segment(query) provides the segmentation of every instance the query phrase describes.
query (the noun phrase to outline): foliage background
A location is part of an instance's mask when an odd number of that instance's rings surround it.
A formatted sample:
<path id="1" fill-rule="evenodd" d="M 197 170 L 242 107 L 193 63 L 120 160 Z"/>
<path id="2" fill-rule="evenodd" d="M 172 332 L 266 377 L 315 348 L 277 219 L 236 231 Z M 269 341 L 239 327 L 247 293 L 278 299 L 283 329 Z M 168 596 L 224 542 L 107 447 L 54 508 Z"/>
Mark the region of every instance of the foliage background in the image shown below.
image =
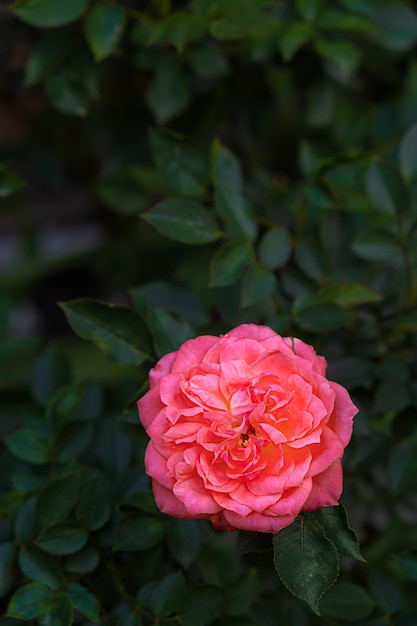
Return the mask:
<path id="1" fill-rule="evenodd" d="M 348 622 L 371 626 L 414 626 L 417 575 L 416 478 L 417 460 L 416 307 L 417 137 L 417 14 L 411 3 L 379 0 L 192 0 L 188 2 L 117 0 L 19 0 L 0 3 L 0 293 L 1 480 L 0 485 L 0 594 L 4 612 L 0 624 L 102 625 L 180 624 L 184 626 L 331 625 Z M 246 554 L 237 533 L 216 533 L 204 522 L 175 521 L 157 512 L 142 464 L 147 438 L 137 419 L 135 400 L 146 389 L 148 369 L 158 357 L 199 333 L 217 334 L 246 321 L 267 324 L 282 334 L 300 336 L 329 360 L 329 377 L 346 386 L 360 409 L 352 441 L 346 453 L 344 502 L 368 563 L 343 559 L 339 582 L 322 597 L 320 618 L 285 589 L 274 571 L 271 553 Z M 74 334 L 56 301 L 61 301 L 71 326 L 83 339 Z"/>

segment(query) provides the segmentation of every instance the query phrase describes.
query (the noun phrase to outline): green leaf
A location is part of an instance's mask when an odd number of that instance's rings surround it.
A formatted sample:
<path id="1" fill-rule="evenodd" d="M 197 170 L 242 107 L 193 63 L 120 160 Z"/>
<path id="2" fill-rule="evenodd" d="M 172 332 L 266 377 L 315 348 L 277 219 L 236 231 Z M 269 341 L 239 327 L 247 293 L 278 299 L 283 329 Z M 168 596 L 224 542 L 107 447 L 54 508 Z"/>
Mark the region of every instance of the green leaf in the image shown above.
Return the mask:
<path id="1" fill-rule="evenodd" d="M 213 181 L 215 188 L 215 209 L 218 214 L 229 226 L 236 236 L 251 240 L 255 239 L 257 232 L 257 226 L 255 217 L 244 195 L 243 184 L 243 177 L 239 163 L 234 154 L 216 139 L 212 145 L 211 164 Z"/>
<path id="2" fill-rule="evenodd" d="M 246 242 L 236 241 L 229 241 L 216 251 L 210 262 L 210 272 L 209 287 L 221 287 L 228 286 L 234 283 L 239 279 L 248 263 L 254 259 L 254 254 L 253 250 Z"/>
<path id="3" fill-rule="evenodd" d="M 65 520 L 77 500 L 78 494 L 78 474 L 74 473 L 57 479 L 46 486 L 39 496 L 37 507 L 37 518 L 41 528 L 45 528 Z"/>
<path id="4" fill-rule="evenodd" d="M 399 149 L 399 159 L 401 171 L 404 179 L 411 180 L 417 173 L 417 124 L 415 124 L 408 129 L 401 142 Z"/>
<path id="5" fill-rule="evenodd" d="M 22 428 L 12 433 L 4 438 L 4 442 L 11 453 L 21 460 L 37 465 L 45 464 L 49 461 L 50 453 L 50 444 L 48 438 L 42 433 L 31 428 Z"/>
<path id="6" fill-rule="evenodd" d="M 166 179 L 174 190 L 178 193 L 185 196 L 201 196 L 205 191 L 205 186 L 208 174 L 207 169 L 207 165 L 201 155 L 183 140 L 177 139 L 164 133 L 152 130 L 150 134 L 150 141 L 153 157 L 156 164 L 161 173 Z"/>
<path id="7" fill-rule="evenodd" d="M 135 610 L 131 611 L 130 609 L 127 609 L 121 613 L 117 622 L 117 626 L 143 626 L 143 621 L 141 616 L 139 612 Z"/>
<path id="8" fill-rule="evenodd" d="M 356 255 L 367 260 L 384 262 L 388 265 L 399 265 L 401 261 L 400 251 L 398 243 L 395 237 L 390 233 L 380 230 L 373 230 L 371 231 L 359 231 L 352 244 L 352 249 Z"/>
<path id="9" fill-rule="evenodd" d="M 132 513 L 124 517 L 116 526 L 114 531 L 113 546 L 113 550 L 130 550 L 135 551 L 144 550 L 158 544 L 162 539 L 164 531 L 162 523 L 158 519 L 148 516 Z"/>
<path id="10" fill-rule="evenodd" d="M 69 41 L 68 37 L 63 35 L 62 31 L 53 31 L 46 34 L 39 42 L 32 51 L 26 64 L 24 82 L 25 85 L 31 85 L 44 80 L 58 70 L 58 69 L 68 57 L 69 53 Z"/>
<path id="11" fill-rule="evenodd" d="M 34 360 L 32 368 L 31 387 L 32 394 L 39 404 L 44 407 L 46 406 L 56 391 L 67 382 L 70 376 L 70 370 L 69 365 L 65 358 L 60 353 L 56 346 L 51 345 L 47 348 Z"/>
<path id="12" fill-rule="evenodd" d="M 337 506 L 324 507 L 313 513 L 313 516 L 322 527 L 328 539 L 333 543 L 340 555 L 350 557 L 362 561 L 366 561 L 361 555 L 356 533 L 349 525 L 346 511 L 342 504 Z"/>
<path id="13" fill-rule="evenodd" d="M 152 361 L 150 338 L 148 332 L 139 316 L 129 308 L 122 306 L 109 304 L 97 300 L 79 299 L 60 304 L 72 328 L 80 337 L 90 340 L 106 353 L 110 360 L 118 365 L 139 365 L 147 359 Z"/>
<path id="14" fill-rule="evenodd" d="M 346 312 L 342 308 L 335 304 L 331 303 L 324 303 L 312 304 L 302 308 L 297 308 L 297 300 L 293 309 L 294 320 L 298 326 L 304 330 L 310 331 L 316 333 L 322 333 L 331 331 L 343 326 L 347 323 L 348 319 Z"/>
<path id="15" fill-rule="evenodd" d="M 415 479 L 417 468 L 417 441 L 415 437 L 411 437 L 391 447 L 388 462 L 388 478 L 392 488 L 396 491 L 401 492 L 411 485 Z"/>
<path id="16" fill-rule="evenodd" d="M 87 87 L 80 79 L 80 78 L 65 70 L 63 70 L 52 75 L 47 81 L 47 94 L 55 108 L 62 113 L 75 116 L 82 118 L 86 117 L 89 111 L 90 102 L 90 98 Z"/>
<path id="17" fill-rule="evenodd" d="M 61 589 L 64 585 L 64 578 L 62 572 L 56 559 L 49 555 L 43 552 L 35 546 L 21 547 L 18 559 L 20 568 L 25 576 L 29 579 L 36 582 L 42 583 L 52 590 Z"/>
<path id="18" fill-rule="evenodd" d="M 143 218 L 156 228 L 158 232 L 167 237 L 183 243 L 190 244 L 199 245 L 215 241 L 221 236 L 213 213 L 196 202 L 192 200 L 184 198 L 171 198 L 161 202 L 155 206 L 148 212 L 142 215 Z"/>
<path id="19" fill-rule="evenodd" d="M 309 24 L 302 22 L 291 22 L 286 25 L 279 38 L 279 47 L 285 61 L 290 61 L 300 48 L 301 48 L 312 38 L 313 34 L 312 28 Z"/>
<path id="20" fill-rule="evenodd" d="M 375 209 L 387 215 L 394 215 L 404 213 L 407 205 L 407 196 L 404 184 L 399 172 L 394 166 L 388 163 L 378 162 L 371 165 L 368 171 L 366 182 L 367 191 L 369 198 Z"/>
<path id="21" fill-rule="evenodd" d="M 221 78 L 228 73 L 230 69 L 227 57 L 223 53 L 222 49 L 213 41 L 203 41 L 198 44 L 190 48 L 186 52 L 186 57 L 193 70 L 198 74 L 211 79 Z"/>
<path id="22" fill-rule="evenodd" d="M 155 169 L 148 167 L 129 166 L 113 172 L 99 179 L 96 185 L 96 190 L 99 197 L 104 204 L 119 213 L 129 215 L 138 213 L 147 207 L 152 196 L 157 195 L 164 189 L 164 181 Z"/>
<path id="23" fill-rule="evenodd" d="M 176 611 L 181 601 L 182 597 L 185 592 L 185 581 L 181 572 L 176 572 L 167 576 L 157 584 L 152 593 L 150 599 L 149 604 L 154 614 L 160 617 L 167 616 Z"/>
<path id="24" fill-rule="evenodd" d="M 179 620 L 182 626 L 205 626 L 211 623 L 220 615 L 223 605 L 224 593 L 219 587 L 208 585 L 187 588 L 187 592 L 179 608 Z"/>
<path id="25" fill-rule="evenodd" d="M 332 302 L 343 308 L 346 307 L 346 308 L 368 303 L 377 302 L 381 300 L 382 296 L 378 293 L 359 283 L 348 283 L 344 284 L 336 285 L 330 288 Z"/>
<path id="26" fill-rule="evenodd" d="M 93 622 L 99 622 L 100 618 L 100 610 L 99 603 L 96 597 L 87 590 L 86 588 L 79 584 L 75 583 L 69 583 L 67 586 L 67 591 L 74 610 L 86 617 Z"/>
<path id="27" fill-rule="evenodd" d="M 40 626 L 71 626 L 73 623 L 73 611 L 70 600 L 66 594 L 59 594 L 54 597 L 53 603 L 47 612 L 42 615 L 39 620 Z"/>
<path id="28" fill-rule="evenodd" d="M 0 163 L 0 198 L 4 198 L 11 195 L 25 186 L 25 183 L 21 180 L 19 176 L 13 172 L 4 168 Z"/>
<path id="29" fill-rule="evenodd" d="M 344 74 L 349 76 L 355 71 L 359 64 L 361 57 L 361 53 L 358 47 L 347 41 L 335 41 L 319 40 L 315 45 L 316 51 L 328 61 L 334 65 Z"/>
<path id="30" fill-rule="evenodd" d="M 112 53 L 115 49 L 123 33 L 126 23 L 126 15 L 122 8 L 118 6 L 107 4 L 103 2 L 97 2 L 91 10 L 86 15 L 84 24 L 86 39 L 89 46 L 96 60 L 101 61 Z"/>
<path id="31" fill-rule="evenodd" d="M 7 608 L 7 615 L 18 619 L 27 620 L 35 619 L 46 612 L 51 607 L 53 600 L 53 592 L 47 587 L 40 583 L 30 583 L 30 584 L 20 587 L 12 597 Z"/>
<path id="32" fill-rule="evenodd" d="M 42 28 L 46 28 L 62 26 L 76 20 L 83 14 L 87 7 L 89 0 L 61 0 L 57 3 L 56 0 L 18 0 L 11 9 L 14 14 L 23 21 L 35 26 Z"/>
<path id="33" fill-rule="evenodd" d="M 109 489 L 105 481 L 97 474 L 82 475 L 82 479 L 78 501 L 75 513 L 77 522 L 84 528 L 88 530 L 97 530 L 103 527 L 110 517 L 111 511 L 111 497 Z"/>
<path id="34" fill-rule="evenodd" d="M 316 281 L 323 280 L 326 274 L 326 265 L 324 256 L 322 251 L 316 243 L 316 242 L 310 239 L 302 239 L 297 244 L 295 251 L 295 255 L 297 263 L 301 270 L 310 278 Z"/>
<path id="35" fill-rule="evenodd" d="M 259 247 L 259 256 L 261 261 L 268 267 L 272 269 L 277 269 L 283 267 L 287 262 L 290 256 L 292 246 L 290 237 L 286 229 L 280 226 L 268 230 L 262 238 Z"/>
<path id="36" fill-rule="evenodd" d="M 276 280 L 275 276 L 271 270 L 260 263 L 257 263 L 247 268 L 242 278 L 240 296 L 241 305 L 243 308 L 254 305 L 270 296 L 274 291 L 276 287 Z"/>
<path id="37" fill-rule="evenodd" d="M 186 110 L 190 104 L 192 95 L 188 79 L 175 62 L 167 62 L 160 65 L 157 69 L 154 75 L 146 95 L 147 102 L 158 123 L 164 123 L 180 114 Z"/>
<path id="38" fill-rule="evenodd" d="M 42 531 L 35 543 L 44 551 L 53 555 L 62 556 L 74 553 L 83 548 L 87 541 L 88 537 L 87 531 L 81 528 L 71 524 L 62 524 L 54 525 Z"/>
<path id="39" fill-rule="evenodd" d="M 194 560 L 200 551 L 202 540 L 202 536 L 201 527 L 192 520 L 171 519 L 166 525 L 167 538 L 169 549 L 172 555 L 184 568 L 188 568 Z"/>
<path id="40" fill-rule="evenodd" d="M 65 558 L 63 566 L 66 571 L 77 574 L 85 574 L 94 571 L 97 567 L 100 561 L 100 555 L 98 551 L 90 545 L 86 545 L 83 549 L 76 553 Z"/>
<path id="41" fill-rule="evenodd" d="M 15 543 L 11 542 L 5 542 L 0 544 L 0 596 L 6 585 L 10 582 L 11 576 L 11 571 L 14 564 L 17 547 Z"/>
<path id="42" fill-rule="evenodd" d="M 26 500 L 20 508 L 17 514 L 14 525 L 14 532 L 17 540 L 22 543 L 30 542 L 34 539 L 37 533 L 36 516 L 37 496 L 32 496 Z"/>
<path id="43" fill-rule="evenodd" d="M 366 591 L 362 588 L 355 584 L 347 582 L 347 583 L 340 582 L 331 589 L 325 593 L 320 603 L 320 608 L 324 615 L 350 622 L 355 622 L 363 620 L 370 616 L 373 611 L 375 603 Z"/>
<path id="44" fill-rule="evenodd" d="M 258 575 L 256 569 L 251 569 L 240 576 L 230 593 L 228 597 L 228 614 L 235 616 L 244 616 L 249 610 L 251 605 L 254 601 L 259 591 Z"/>
<path id="45" fill-rule="evenodd" d="M 324 593 L 335 581 L 338 575 L 339 567 L 338 568 L 339 559 L 337 551 L 332 542 L 327 539 L 322 529 L 313 518 L 300 514 L 290 527 L 283 529 L 275 535 L 273 540 L 275 553 L 274 561 L 277 572 L 284 585 L 297 597 L 305 601 L 315 613 L 319 614 L 319 600 Z"/>
<path id="46" fill-rule="evenodd" d="M 54 451 L 57 460 L 61 462 L 68 462 L 80 456 L 90 443 L 93 433 L 93 424 L 87 424 L 83 421 L 68 424 L 61 430 L 55 440 Z"/>

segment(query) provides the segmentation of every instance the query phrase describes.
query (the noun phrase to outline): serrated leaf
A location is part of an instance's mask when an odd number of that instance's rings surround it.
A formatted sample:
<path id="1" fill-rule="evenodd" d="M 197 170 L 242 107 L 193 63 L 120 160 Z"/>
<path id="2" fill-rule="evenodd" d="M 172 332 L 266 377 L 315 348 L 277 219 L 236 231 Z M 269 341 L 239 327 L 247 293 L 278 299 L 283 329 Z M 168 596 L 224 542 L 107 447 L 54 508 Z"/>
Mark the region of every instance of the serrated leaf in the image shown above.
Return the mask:
<path id="1" fill-rule="evenodd" d="M 116 526 L 114 531 L 113 546 L 113 550 L 130 550 L 135 551 L 144 550 L 158 544 L 162 539 L 164 532 L 162 524 L 158 519 L 134 513 L 125 516 Z"/>
<path id="2" fill-rule="evenodd" d="M 349 525 L 346 510 L 340 503 L 338 506 L 324 507 L 313 513 L 313 516 L 322 527 L 327 537 L 333 544 L 341 555 L 353 558 L 361 561 L 365 561 L 361 554 L 357 537 L 355 532 Z"/>
<path id="3" fill-rule="evenodd" d="M 201 155 L 186 142 L 175 138 L 164 133 L 152 130 L 150 134 L 150 141 L 153 157 L 156 164 L 161 173 L 166 179 L 174 190 L 181 195 L 195 197 L 201 196 L 205 191 L 205 185 L 207 178 L 207 165 Z"/>
<path id="4" fill-rule="evenodd" d="M 27 620 L 35 619 L 46 612 L 51 607 L 53 600 L 53 592 L 47 587 L 40 583 L 30 583 L 18 589 L 12 597 L 7 608 L 7 615 L 18 619 Z"/>
<path id="5" fill-rule="evenodd" d="M 152 208 L 149 212 L 142 214 L 143 218 L 156 228 L 158 232 L 167 237 L 188 244 L 200 245 L 215 241 L 221 236 L 213 213 L 196 202 L 192 200 L 184 198 L 171 198 L 161 202 Z"/>
<path id="6" fill-rule="evenodd" d="M 35 546 L 27 546 L 20 549 L 18 560 L 20 568 L 24 575 L 30 580 L 44 584 L 52 590 L 61 589 L 64 585 L 64 578 L 62 572 L 56 559 L 49 555 L 43 552 Z"/>
<path id="7" fill-rule="evenodd" d="M 210 270 L 209 287 L 223 287 L 231 285 L 239 279 L 248 263 L 253 260 L 254 256 L 253 250 L 246 242 L 234 241 L 229 241 L 216 251 L 210 262 Z"/>
<path id="8" fill-rule="evenodd" d="M 366 182 L 367 193 L 373 205 L 376 210 L 388 215 L 394 215 L 404 213 L 407 205 L 407 196 L 403 181 L 398 171 L 393 165 L 382 162 L 378 162 L 371 165 L 368 171 Z"/>
<path id="9" fill-rule="evenodd" d="M 113 52 L 123 33 L 124 28 L 126 24 L 126 14 L 120 6 L 112 5 L 102 2 L 98 2 L 86 15 L 84 24 L 86 39 L 91 50 L 96 60 L 101 61 Z"/>
<path id="10" fill-rule="evenodd" d="M 275 553 L 274 560 L 276 570 L 284 585 L 297 597 L 305 601 L 315 613 L 319 614 L 319 601 L 326 590 L 334 584 L 339 572 L 339 559 L 337 551 L 332 542 L 327 539 L 322 529 L 313 518 L 300 514 L 290 527 L 283 529 L 275 535 L 273 540 Z"/>
<path id="11" fill-rule="evenodd" d="M 69 583 L 67 586 L 67 591 L 72 605 L 75 610 L 86 617 L 93 622 L 99 622 L 100 616 L 100 607 L 97 598 L 84 587 L 77 583 Z"/>
<path id="12" fill-rule="evenodd" d="M 244 195 L 243 184 L 243 177 L 240 165 L 234 154 L 227 148 L 221 144 L 219 140 L 214 140 L 212 147 L 211 161 L 213 182 L 215 187 L 215 209 L 218 214 L 230 227 L 237 237 L 253 240 L 256 236 L 257 232 L 257 226 L 255 217 Z"/>
<path id="13" fill-rule="evenodd" d="M 62 26 L 76 20 L 83 14 L 87 7 L 89 0 L 61 0 L 58 2 L 55 0 L 17 0 L 11 10 L 20 19 L 34 26 L 46 28 Z"/>
<path id="14" fill-rule="evenodd" d="M 50 527 L 42 531 L 35 543 L 44 551 L 53 555 L 62 556 L 74 553 L 84 547 L 88 538 L 88 534 L 86 530 L 71 524 L 65 524 L 61 523 Z"/>
<path id="15" fill-rule="evenodd" d="M 133 311 L 127 307 L 109 304 L 97 300 L 79 299 L 60 304 L 72 328 L 80 337 L 90 340 L 94 343 L 108 355 L 109 359 L 118 365 L 139 365 L 147 359 L 152 361 L 150 338 L 147 330 L 141 318 Z"/>

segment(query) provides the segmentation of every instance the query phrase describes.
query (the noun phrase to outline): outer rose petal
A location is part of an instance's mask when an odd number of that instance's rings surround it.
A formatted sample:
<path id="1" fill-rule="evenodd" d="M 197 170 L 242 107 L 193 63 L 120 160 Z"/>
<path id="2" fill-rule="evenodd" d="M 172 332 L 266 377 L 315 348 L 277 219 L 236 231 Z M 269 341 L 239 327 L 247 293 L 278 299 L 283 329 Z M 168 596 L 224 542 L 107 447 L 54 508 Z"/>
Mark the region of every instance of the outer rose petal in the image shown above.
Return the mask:
<path id="1" fill-rule="evenodd" d="M 178 351 L 165 355 L 150 372 L 150 390 L 138 403 L 140 418 L 151 440 L 145 454 L 146 472 L 152 477 L 155 500 L 161 511 L 175 517 L 190 519 L 207 518 L 218 529 L 275 533 L 292 523 L 298 513 L 337 504 L 342 490 L 342 471 L 341 458 L 352 433 L 352 420 L 357 411 L 343 387 L 325 379 L 326 361 L 315 353 L 314 349 L 298 339 L 283 338 L 268 327 L 245 323 L 221 337 L 205 336 L 185 342 Z"/>

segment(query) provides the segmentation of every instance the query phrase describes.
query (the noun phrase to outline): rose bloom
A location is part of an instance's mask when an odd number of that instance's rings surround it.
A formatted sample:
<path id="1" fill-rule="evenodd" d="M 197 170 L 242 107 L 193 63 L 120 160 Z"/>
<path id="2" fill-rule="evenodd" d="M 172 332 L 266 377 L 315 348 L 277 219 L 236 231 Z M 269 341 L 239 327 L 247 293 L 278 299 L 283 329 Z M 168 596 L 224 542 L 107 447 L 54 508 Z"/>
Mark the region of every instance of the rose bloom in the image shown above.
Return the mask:
<path id="1" fill-rule="evenodd" d="M 155 500 L 161 511 L 177 518 L 210 520 L 215 528 L 275 533 L 292 523 L 299 513 L 337 504 L 342 491 L 342 456 L 351 436 L 353 418 L 357 410 L 343 386 L 325 379 L 326 361 L 300 339 L 281 337 L 268 327 L 245 323 L 220 337 L 204 336 L 186 341 L 177 351 L 165 355 L 150 372 L 150 389 L 138 402 L 140 419 L 150 438 L 145 457 L 146 472 L 152 479 Z"/>

